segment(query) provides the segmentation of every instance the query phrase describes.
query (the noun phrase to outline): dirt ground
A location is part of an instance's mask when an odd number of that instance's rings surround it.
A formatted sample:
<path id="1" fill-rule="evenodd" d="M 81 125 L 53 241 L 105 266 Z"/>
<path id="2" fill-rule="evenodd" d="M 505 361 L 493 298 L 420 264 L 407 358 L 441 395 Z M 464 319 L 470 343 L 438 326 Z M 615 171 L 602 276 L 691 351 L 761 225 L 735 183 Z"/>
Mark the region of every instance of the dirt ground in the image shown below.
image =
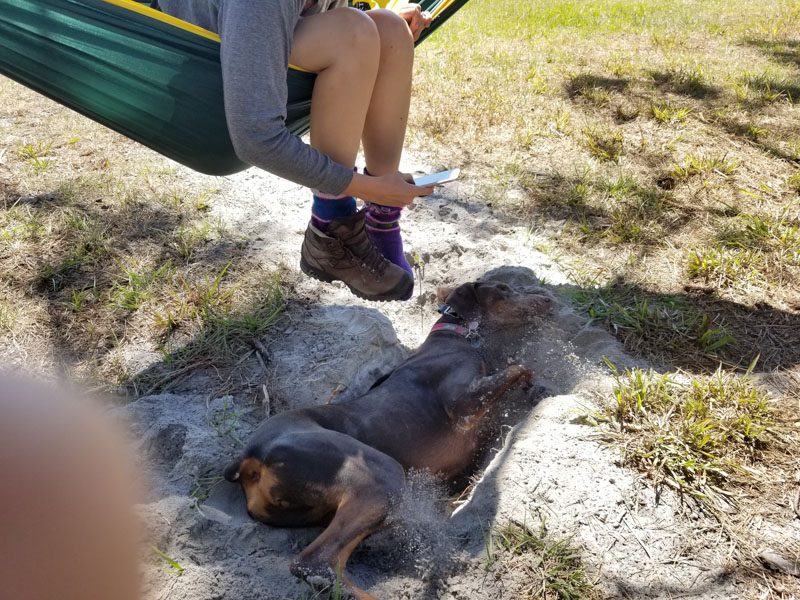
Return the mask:
<path id="1" fill-rule="evenodd" d="M 552 315 L 526 329 L 508 333 L 508 359 L 527 365 L 538 374 L 533 393 L 518 393 L 504 410 L 504 423 L 474 477 L 466 502 L 453 503 L 454 497 L 422 475 L 415 477 L 393 527 L 366 539 L 350 561 L 351 580 L 379 598 L 471 598 L 563 597 L 533 590 L 525 563 L 496 554 L 486 542 L 488 532 L 511 521 L 541 524 L 555 541 L 569 539 L 601 598 L 795 598 L 796 577 L 757 569 L 758 561 L 742 559 L 711 519 L 668 491 L 658 497 L 638 473 L 621 467 L 618 453 L 600 441 L 583 416 L 610 394 L 613 381 L 604 358 L 621 368 L 649 365 L 625 353 L 620 342 L 569 305 L 566 292 L 575 289 L 561 264 L 539 249 L 553 243 L 546 227 L 533 228 L 477 198 L 479 183 L 470 179 L 441 188 L 434 196 L 418 200 L 402 217 L 407 250 L 418 265 L 415 296 L 406 303 L 373 304 L 356 299 L 340 284 L 327 285 L 305 278 L 298 269 L 299 249 L 311 202 L 306 190 L 253 169 L 227 178 L 209 178 L 189 171 L 46 102 L 45 118 L 68 119 L 94 149 L 86 160 L 115 159 L 153 171 L 166 170 L 186 189 L 214 189 L 208 218 L 220 221 L 232 237 L 247 241 L 239 251 L 253 264 L 283 273 L 290 291 L 284 310 L 262 341 L 264 352 L 242 352 L 238 376 L 248 384 L 222 394 L 212 366 L 189 374 L 164 394 L 144 395 L 113 410 L 129 425 L 151 491 L 138 509 L 147 528 L 146 542 L 171 559 L 180 569 L 148 552 L 144 569 L 148 599 L 293 599 L 318 597 L 288 572 L 289 561 L 319 533 L 318 529 L 279 530 L 248 520 L 237 488 L 220 479 L 222 468 L 261 420 L 284 410 L 327 402 L 334 395 L 359 394 L 421 342 L 437 316 L 436 287 L 488 277 L 531 288 L 542 288 L 557 299 Z M 769 549 L 794 559 L 800 556 L 800 521 L 791 515 L 794 481 L 786 480 L 779 497 L 768 499 L 758 514 L 743 526 L 755 549 Z M 53 186 L 24 183 L 10 154 L 24 140 L 13 136 L 13 123 L 24 110 L 0 121 L 8 130 L 0 160 L 5 205 L 53 201 Z M 159 373 L 166 354 L 146 336 L 130 334 L 112 348 L 116 366 L 129 380 L 150 381 Z M 36 345 L 27 345 L 21 316 L 15 331 L 0 338 L 7 363 L 36 371 L 60 362 Z M 408 155 L 402 168 L 410 173 L 431 171 L 424 159 Z"/>
<path id="2" fill-rule="evenodd" d="M 342 285 L 324 285 L 296 274 L 295 300 L 269 338 L 267 372 L 261 374 L 270 404 L 233 397 L 209 397 L 204 378 L 184 381 L 180 393 L 144 397 L 120 410 L 132 423 L 144 455 L 152 456 L 154 489 L 150 501 L 141 507 L 153 544 L 186 569 L 178 576 L 153 563 L 146 571 L 150 598 L 298 598 L 310 592 L 287 572 L 290 559 L 319 533 L 317 529 L 280 530 L 249 521 L 236 487 L 218 479 L 221 468 L 265 414 L 327 402 L 333 394 L 359 394 L 421 342 L 436 317 L 435 287 L 491 276 L 524 287 L 543 287 L 556 295 L 567 280 L 545 255 L 531 249 L 530 232 L 471 202 L 469 186 L 456 184 L 442 189 L 435 197 L 419 200 L 404 218 L 406 240 L 425 262 L 425 275 L 414 298 L 407 303 L 373 304 L 354 299 Z M 537 374 L 536 394 L 515 398 L 507 420 L 486 457 L 488 466 L 472 489 L 471 498 L 448 519 L 448 500 L 442 491 L 426 482 L 413 486 L 396 527 L 367 539 L 350 562 L 352 580 L 380 598 L 511 598 L 525 587 L 524 571 L 488 569 L 484 532 L 498 522 L 546 520 L 547 531 L 561 539 L 571 537 L 604 597 L 653 598 L 746 598 L 737 585 L 745 576 L 713 535 L 702 535 L 702 518 L 666 494 L 657 504 L 653 492 L 616 463 L 617 455 L 594 438 L 594 430 L 578 418 L 612 383 L 603 356 L 621 367 L 638 365 L 607 332 L 586 325 L 587 320 L 561 301 L 550 317 L 526 330 L 513 332 L 508 339 L 508 359 L 530 366 Z M 259 261 L 287 264 L 294 273 L 308 202 L 306 191 L 253 170 L 228 179 L 217 210 L 236 228 L 258 241 L 252 251 Z M 786 529 L 772 529 L 766 522 L 753 530 L 769 546 L 800 538 L 797 522 Z M 406 163 L 408 171 L 425 170 L 425 165 Z"/>

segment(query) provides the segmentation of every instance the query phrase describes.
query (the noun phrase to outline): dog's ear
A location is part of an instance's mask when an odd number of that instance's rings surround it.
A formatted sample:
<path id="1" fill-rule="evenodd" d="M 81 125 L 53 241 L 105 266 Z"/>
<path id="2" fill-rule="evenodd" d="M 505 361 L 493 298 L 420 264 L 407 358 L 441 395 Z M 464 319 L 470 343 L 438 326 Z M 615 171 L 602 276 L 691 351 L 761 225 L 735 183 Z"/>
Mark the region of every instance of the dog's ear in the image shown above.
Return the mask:
<path id="1" fill-rule="evenodd" d="M 445 287 L 441 286 L 437 288 L 437 298 L 440 303 L 445 303 L 448 296 L 453 292 L 454 288 L 450 287 Z"/>
<path id="2" fill-rule="evenodd" d="M 476 283 L 465 283 L 452 290 L 446 297 L 445 302 L 448 305 L 461 317 L 467 319 L 472 319 L 478 317 L 480 313 L 480 307 L 475 288 Z"/>
<path id="3" fill-rule="evenodd" d="M 240 476 L 240 472 L 241 460 L 237 459 L 229 464 L 225 469 L 223 474 L 226 480 L 233 482 L 237 482 Z"/>

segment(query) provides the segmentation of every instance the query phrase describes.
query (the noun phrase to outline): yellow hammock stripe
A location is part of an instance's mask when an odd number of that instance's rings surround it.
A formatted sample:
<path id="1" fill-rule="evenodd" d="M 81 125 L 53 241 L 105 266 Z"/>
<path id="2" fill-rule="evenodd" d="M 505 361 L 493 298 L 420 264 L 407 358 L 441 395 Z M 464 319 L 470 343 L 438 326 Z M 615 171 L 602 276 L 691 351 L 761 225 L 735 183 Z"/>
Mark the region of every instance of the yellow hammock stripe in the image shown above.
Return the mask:
<path id="1" fill-rule="evenodd" d="M 432 14 L 432 17 L 435 18 L 437 17 L 447 8 L 455 1 L 453 0 L 446 0 L 436 7 L 436 8 Z"/>
<path id="2" fill-rule="evenodd" d="M 157 20 L 219 43 L 220 39 L 219 35 L 213 32 L 176 18 L 154 9 L 143 5 L 133 0 L 103 0 L 103 1 Z M 290 63 L 289 68 L 299 71 L 309 72 Z"/>

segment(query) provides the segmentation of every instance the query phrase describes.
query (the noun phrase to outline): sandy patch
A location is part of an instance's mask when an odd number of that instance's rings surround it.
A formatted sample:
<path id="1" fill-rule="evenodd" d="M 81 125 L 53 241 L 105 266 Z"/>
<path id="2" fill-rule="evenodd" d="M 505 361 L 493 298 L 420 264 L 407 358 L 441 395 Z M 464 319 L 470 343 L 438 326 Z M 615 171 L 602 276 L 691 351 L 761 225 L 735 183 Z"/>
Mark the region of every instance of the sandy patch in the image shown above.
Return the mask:
<path id="1" fill-rule="evenodd" d="M 268 340 L 269 371 L 263 381 L 269 395 L 269 404 L 231 397 L 209 398 L 199 380 L 192 394 L 146 396 L 118 411 L 134 430 L 153 491 L 140 509 L 153 544 L 185 568 L 179 576 L 153 560 L 145 568 L 149 599 L 292 599 L 311 596 L 308 588 L 289 573 L 289 561 L 319 533 L 319 529 L 276 529 L 248 520 L 238 488 L 219 479 L 223 467 L 267 413 L 326 402 L 333 394 L 359 394 L 419 344 L 436 318 L 435 286 L 459 283 L 487 275 L 529 288 L 541 283 L 555 293 L 568 281 L 556 264 L 532 247 L 538 233 L 508 221 L 470 200 L 473 190 L 464 184 L 452 184 L 407 210 L 403 222 L 407 249 L 424 260 L 424 275 L 411 302 L 374 304 L 356 299 L 341 284 L 324 285 L 298 274 L 296 291 L 301 301 L 292 304 Z M 606 332 L 586 325 L 586 319 L 560 301 L 546 322 L 508 335 L 509 356 L 537 372 L 535 393 L 518 392 L 485 459 L 486 467 L 469 500 L 448 519 L 442 489 L 415 479 L 394 527 L 365 540 L 348 566 L 352 580 L 379 598 L 509 598 L 525 582 L 511 569 L 498 578 L 481 567 L 486 560 L 482 529 L 511 519 L 545 521 L 555 537 L 572 536 L 587 566 L 610 597 L 685 598 L 737 598 L 719 552 L 694 536 L 692 520 L 686 518 L 674 498 L 665 495 L 657 505 L 652 492 L 615 463 L 615 453 L 599 444 L 579 417 L 611 384 L 602 356 L 623 367 L 636 364 Z M 310 203 L 306 190 L 253 170 L 222 180 L 222 198 L 216 209 L 229 224 L 254 240 L 253 251 L 267 266 L 283 264 L 298 272 L 299 249 Z M 425 170 L 425 165 L 406 164 L 406 171 Z"/>

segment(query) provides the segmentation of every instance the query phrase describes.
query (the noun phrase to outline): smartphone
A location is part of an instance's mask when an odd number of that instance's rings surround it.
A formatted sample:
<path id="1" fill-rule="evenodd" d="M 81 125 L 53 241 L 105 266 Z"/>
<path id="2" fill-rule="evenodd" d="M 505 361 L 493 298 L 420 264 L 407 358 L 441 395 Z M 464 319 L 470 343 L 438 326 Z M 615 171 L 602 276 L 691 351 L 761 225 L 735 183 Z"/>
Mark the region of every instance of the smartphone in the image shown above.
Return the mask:
<path id="1" fill-rule="evenodd" d="M 433 174 L 421 176 L 414 179 L 415 185 L 422 186 L 439 185 L 453 181 L 458 178 L 461 169 L 457 168 L 456 169 L 448 170 Z"/>

